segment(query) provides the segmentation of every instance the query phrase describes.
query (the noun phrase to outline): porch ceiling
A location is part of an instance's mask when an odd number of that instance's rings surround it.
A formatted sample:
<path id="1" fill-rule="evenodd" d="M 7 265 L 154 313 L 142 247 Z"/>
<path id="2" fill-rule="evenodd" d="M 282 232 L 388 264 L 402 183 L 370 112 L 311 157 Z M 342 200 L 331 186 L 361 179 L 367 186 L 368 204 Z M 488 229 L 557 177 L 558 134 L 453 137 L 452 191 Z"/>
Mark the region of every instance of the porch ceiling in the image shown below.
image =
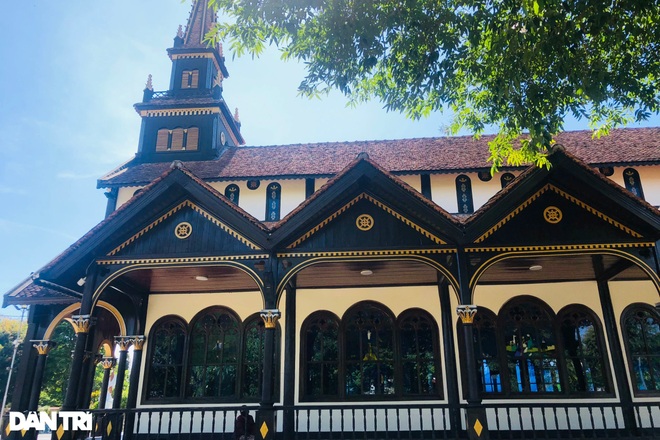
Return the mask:
<path id="1" fill-rule="evenodd" d="M 185 267 L 148 269 L 129 272 L 124 277 L 144 290 L 153 294 L 166 293 L 201 293 L 231 291 L 254 291 L 259 289 L 254 280 L 244 272 L 236 268 L 223 266 L 200 266 L 196 267 Z M 206 280 L 200 280 L 196 277 L 206 277 Z"/>
<path id="2" fill-rule="evenodd" d="M 546 256 L 528 256 L 511 258 L 500 261 L 488 268 L 479 279 L 479 284 L 506 284 L 577 281 L 590 281 L 596 278 L 593 266 L 592 255 L 581 254 L 577 255 Z M 638 266 L 631 264 L 619 257 L 611 255 L 603 255 L 603 264 L 606 272 L 611 270 L 615 280 L 637 280 L 649 278 Z M 537 270 L 529 269 L 535 266 Z"/>
<path id="3" fill-rule="evenodd" d="M 361 261 L 344 261 L 317 263 L 297 273 L 296 284 L 298 288 L 338 288 L 419 285 L 433 285 L 437 283 L 438 273 L 434 268 L 420 262 L 396 260 L 365 260 Z M 243 271 L 232 267 L 214 266 L 194 267 L 151 269 L 130 272 L 125 275 L 125 280 L 140 288 L 153 294 L 166 293 L 196 293 L 234 291 L 253 291 L 258 289 L 255 281 Z M 591 255 L 573 255 L 569 256 L 555 256 L 517 257 L 499 261 L 488 268 L 479 278 L 479 284 L 509 284 L 578 281 L 587 281 L 595 279 Z M 638 266 L 628 264 L 617 256 L 603 255 L 603 262 L 606 271 L 611 270 L 615 280 L 641 280 L 649 278 Z M 533 266 L 541 266 L 541 270 L 529 270 Z M 208 280 L 199 281 L 196 277 L 206 277 Z M 478 261 L 472 261 L 474 265 L 483 264 Z"/>

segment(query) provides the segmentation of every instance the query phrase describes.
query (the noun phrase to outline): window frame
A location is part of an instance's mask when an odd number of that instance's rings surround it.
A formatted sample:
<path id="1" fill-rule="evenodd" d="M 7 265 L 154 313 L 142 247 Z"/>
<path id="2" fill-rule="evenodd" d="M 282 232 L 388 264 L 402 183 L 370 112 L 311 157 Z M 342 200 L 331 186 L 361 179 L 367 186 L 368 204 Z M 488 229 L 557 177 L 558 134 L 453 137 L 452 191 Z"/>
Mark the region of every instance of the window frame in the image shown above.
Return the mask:
<path id="1" fill-rule="evenodd" d="M 147 339 L 148 343 L 147 358 L 147 367 L 145 370 L 143 393 L 142 399 L 146 402 L 157 402 L 161 403 L 178 402 L 184 398 L 186 386 L 185 379 L 187 376 L 187 364 L 189 336 L 189 327 L 184 318 L 177 315 L 165 315 L 155 321 L 150 330 Z M 155 336 L 160 327 L 171 322 L 173 322 L 181 326 L 184 331 L 184 336 L 181 373 L 179 378 L 179 391 L 177 396 L 163 397 L 150 397 L 150 393 L 151 379 L 154 374 L 158 374 L 153 370 L 153 361 L 154 351 L 156 347 L 155 340 Z"/>
<path id="2" fill-rule="evenodd" d="M 569 304 L 561 309 L 556 316 L 557 339 L 561 352 L 561 366 L 564 370 L 565 384 L 566 394 L 575 397 L 595 398 L 606 397 L 612 397 L 615 395 L 614 390 L 614 385 L 610 365 L 607 346 L 604 336 L 602 323 L 594 311 L 586 305 L 580 304 Z M 591 321 L 595 332 L 596 332 L 595 338 L 600 352 L 600 360 L 603 372 L 604 379 L 607 391 L 575 391 L 571 390 L 568 370 L 568 363 L 569 359 L 566 356 L 566 349 L 562 331 L 564 316 L 574 312 L 585 313 Z"/>
<path id="3" fill-rule="evenodd" d="M 627 364 L 627 371 L 633 392 L 636 397 L 653 397 L 660 396 L 660 389 L 650 390 L 640 390 L 637 386 L 636 373 L 634 369 L 634 362 L 633 355 L 630 348 L 630 336 L 627 329 L 627 320 L 634 314 L 640 311 L 646 312 L 656 319 L 660 326 L 660 313 L 652 306 L 645 303 L 633 303 L 626 307 L 621 314 L 621 319 L 620 323 L 621 331 L 624 340 Z M 660 359 L 660 352 L 655 355 L 650 355 Z M 656 383 L 656 388 L 660 387 L 660 383 Z M 648 348 L 647 344 L 644 345 Z M 650 356 L 648 354 L 644 356 Z"/>

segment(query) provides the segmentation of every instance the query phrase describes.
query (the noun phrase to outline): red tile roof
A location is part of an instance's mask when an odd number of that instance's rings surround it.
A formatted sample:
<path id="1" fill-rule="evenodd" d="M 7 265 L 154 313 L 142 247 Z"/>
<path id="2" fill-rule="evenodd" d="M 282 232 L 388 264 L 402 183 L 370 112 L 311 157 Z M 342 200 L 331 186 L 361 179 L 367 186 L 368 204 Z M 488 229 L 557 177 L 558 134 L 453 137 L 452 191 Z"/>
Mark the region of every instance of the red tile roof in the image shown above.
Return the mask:
<path id="1" fill-rule="evenodd" d="M 367 152 L 371 160 L 387 171 L 396 174 L 427 172 L 454 172 L 491 168 L 487 160 L 489 155 L 487 143 L 494 138 L 490 135 L 477 140 L 470 136 L 372 141 L 342 142 L 254 147 L 229 148 L 219 159 L 212 161 L 186 162 L 186 168 L 203 180 L 218 180 L 245 179 L 255 177 L 284 177 L 329 176 L 337 174 L 362 152 Z M 593 166 L 602 165 L 660 163 L 660 128 L 615 129 L 608 136 L 593 140 L 591 131 L 564 132 L 558 135 L 555 140 L 578 158 Z M 126 170 L 109 178 L 99 180 L 99 186 L 143 185 L 158 177 L 169 167 L 169 163 L 152 163 L 146 164 L 128 165 Z"/>

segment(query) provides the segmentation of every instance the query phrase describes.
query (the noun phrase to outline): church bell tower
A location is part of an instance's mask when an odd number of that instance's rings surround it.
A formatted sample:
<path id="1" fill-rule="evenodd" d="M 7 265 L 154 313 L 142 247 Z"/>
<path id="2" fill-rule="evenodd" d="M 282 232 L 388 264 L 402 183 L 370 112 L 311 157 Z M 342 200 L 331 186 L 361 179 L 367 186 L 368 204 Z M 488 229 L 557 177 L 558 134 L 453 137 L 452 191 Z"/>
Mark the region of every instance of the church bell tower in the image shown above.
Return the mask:
<path id="1" fill-rule="evenodd" d="M 140 138 L 136 162 L 170 162 L 174 160 L 189 161 L 212 160 L 219 156 L 224 148 L 240 146 L 245 143 L 241 135 L 238 114 L 233 115 L 222 96 L 223 80 L 229 76 L 225 63 L 221 44 L 211 48 L 204 39 L 216 22 L 216 13 L 208 5 L 208 0 L 194 0 L 185 32 L 179 27 L 173 47 L 167 50 L 172 66 L 169 89 L 165 91 L 154 91 L 150 74 L 145 88 L 142 102 L 134 105 L 142 120 Z"/>

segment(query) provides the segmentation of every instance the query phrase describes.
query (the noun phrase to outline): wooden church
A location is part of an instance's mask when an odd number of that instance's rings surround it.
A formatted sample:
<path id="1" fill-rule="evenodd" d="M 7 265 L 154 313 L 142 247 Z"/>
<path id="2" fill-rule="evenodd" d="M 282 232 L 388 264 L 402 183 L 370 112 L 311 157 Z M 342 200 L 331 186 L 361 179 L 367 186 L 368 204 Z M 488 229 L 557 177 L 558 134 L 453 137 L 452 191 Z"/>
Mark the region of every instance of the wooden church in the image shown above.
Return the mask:
<path id="1" fill-rule="evenodd" d="M 229 77 L 221 47 L 208 47 L 202 40 L 217 18 L 204 0 L 196 0 L 184 31 L 180 30 L 168 52 L 172 66 L 169 90 L 154 91 L 150 79 L 136 108 L 142 123 L 137 155 L 97 181 L 108 199 L 106 219 L 4 296 L 4 305 L 29 305 L 29 320 L 10 410 L 36 411 L 54 329 L 65 320 L 76 333 L 63 411 L 90 409 L 92 377 L 98 367 L 105 371 L 93 432 L 52 431 L 54 438 L 129 438 L 237 439 L 235 417 L 244 405 L 254 418 L 256 439 L 659 438 L 660 430 L 660 128 L 621 129 L 597 140 L 587 131 L 562 133 L 550 155 L 551 169 L 506 167 L 491 176 L 487 146 L 488 138 L 457 137 L 246 147 L 238 117 L 223 100 L 223 80 Z M 2 434 L 19 440 L 35 433 L 4 430 Z M 109 375 L 114 376 L 114 394 L 108 392 Z M 121 392 L 127 382 L 129 396 L 122 403 Z"/>

